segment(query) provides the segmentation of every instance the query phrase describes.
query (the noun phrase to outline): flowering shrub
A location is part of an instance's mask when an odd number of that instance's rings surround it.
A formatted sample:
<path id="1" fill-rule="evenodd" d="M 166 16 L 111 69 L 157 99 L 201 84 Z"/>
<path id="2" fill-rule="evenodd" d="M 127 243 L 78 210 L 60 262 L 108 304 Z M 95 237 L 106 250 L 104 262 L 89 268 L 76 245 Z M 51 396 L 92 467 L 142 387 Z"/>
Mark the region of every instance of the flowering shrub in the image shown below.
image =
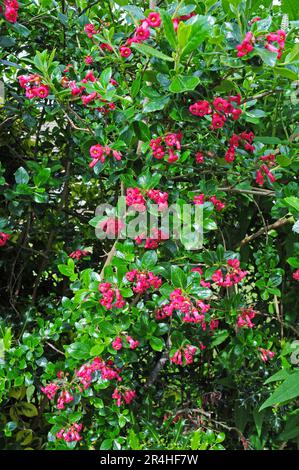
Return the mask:
<path id="1" fill-rule="evenodd" d="M 297 337 L 299 264 L 298 131 L 298 22 L 291 2 L 233 0 L 137 1 L 122 0 L 105 2 L 39 0 L 23 2 L 0 0 L 2 83 L 0 87 L 1 185 L 0 243 L 2 293 L 0 335 L 1 448 L 11 449 L 294 449 L 298 444 L 298 344 Z M 175 206 L 177 211 L 189 207 L 192 230 L 177 235 L 173 210 L 169 225 L 147 226 L 147 216 L 159 221 Z M 123 236 L 134 215 L 142 229 L 133 238 Z M 196 233 L 203 233 L 202 247 L 191 245 Z M 96 213 L 99 205 L 107 206 L 105 215 Z M 203 217 L 196 219 L 197 209 Z"/>

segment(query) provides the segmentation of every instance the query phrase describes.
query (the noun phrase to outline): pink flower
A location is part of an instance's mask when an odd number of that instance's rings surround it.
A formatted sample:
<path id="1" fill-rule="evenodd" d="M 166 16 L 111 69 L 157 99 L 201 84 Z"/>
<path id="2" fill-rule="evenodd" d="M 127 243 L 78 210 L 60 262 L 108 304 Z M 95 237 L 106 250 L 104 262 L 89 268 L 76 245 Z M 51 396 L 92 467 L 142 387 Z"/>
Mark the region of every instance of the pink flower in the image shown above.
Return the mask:
<path id="1" fill-rule="evenodd" d="M 140 188 L 128 188 L 126 192 L 126 202 L 127 206 L 129 206 L 133 207 L 136 211 L 141 212 L 143 212 L 146 208 L 146 202 L 144 197 L 139 189 Z"/>
<path id="2" fill-rule="evenodd" d="M 121 46 L 119 49 L 120 53 L 122 57 L 127 58 L 131 55 L 132 52 L 130 48 L 125 46 Z"/>
<path id="3" fill-rule="evenodd" d="M 151 12 L 148 16 L 146 20 L 149 25 L 150 26 L 156 28 L 154 27 L 159 27 L 161 24 L 161 18 L 159 13 L 155 12 Z"/>
<path id="4" fill-rule="evenodd" d="M 275 353 L 273 351 L 267 350 L 263 348 L 259 348 L 260 354 L 261 359 L 266 363 L 275 356 Z"/>
<path id="5" fill-rule="evenodd" d="M 119 337 L 118 337 L 112 342 L 112 346 L 114 350 L 120 350 L 122 347 L 122 339 Z"/>
<path id="6" fill-rule="evenodd" d="M 205 196 L 203 193 L 197 196 L 194 196 L 193 202 L 195 203 L 193 204 L 200 205 L 204 204 L 204 200 Z"/>
<path id="7" fill-rule="evenodd" d="M 149 38 L 150 36 L 150 31 L 149 29 L 142 26 L 141 26 L 136 29 L 135 35 L 137 39 L 143 41 Z"/>
<path id="8" fill-rule="evenodd" d="M 47 97 L 49 93 L 49 89 L 48 86 L 44 85 L 40 85 L 40 86 L 35 88 L 35 96 L 36 96 L 40 98 L 45 98 Z"/>
<path id="9" fill-rule="evenodd" d="M 226 117 L 218 114 L 217 113 L 213 113 L 212 118 L 212 129 L 214 130 L 223 127 L 226 120 Z"/>
<path id="10" fill-rule="evenodd" d="M 114 237 L 119 235 L 121 231 L 125 228 L 125 225 L 122 220 L 119 219 L 114 217 L 109 217 L 103 221 L 99 224 L 99 226 L 107 235 L 114 236 Z"/>
<path id="11" fill-rule="evenodd" d="M 242 309 L 241 313 L 238 315 L 237 320 L 237 325 L 235 325 L 239 328 L 243 328 L 245 327 L 252 328 L 255 326 L 254 325 L 251 320 L 255 317 L 256 313 L 255 311 L 250 308 L 248 309 Z"/>
<path id="12" fill-rule="evenodd" d="M 47 396 L 49 400 L 53 400 L 54 399 L 56 394 L 59 389 L 59 387 L 58 385 L 54 383 L 51 383 L 45 386 L 46 387 L 41 387 L 41 391 Z"/>
<path id="13" fill-rule="evenodd" d="M 236 48 L 238 52 L 237 55 L 238 57 L 242 57 L 246 55 L 251 52 L 254 48 L 252 42 L 253 44 L 254 38 L 252 32 L 247 32 L 249 33 L 246 33 L 245 37 L 241 44 L 237 45 Z"/>
<path id="14" fill-rule="evenodd" d="M 82 438 L 79 433 L 80 432 L 82 428 L 82 424 L 74 423 L 71 427 L 65 430 L 64 428 L 57 432 L 56 434 L 56 438 L 58 439 L 62 439 L 66 442 L 77 442 L 81 440 Z"/>
<path id="15" fill-rule="evenodd" d="M 204 157 L 202 153 L 203 152 L 197 152 L 196 155 L 196 163 L 200 164 L 204 163 Z"/>
<path id="16" fill-rule="evenodd" d="M 70 253 L 69 256 L 70 258 L 79 260 L 82 257 L 89 256 L 90 254 L 90 252 L 86 250 L 83 250 L 79 249 L 75 251 Z"/>
<path id="17" fill-rule="evenodd" d="M 293 274 L 292 276 L 294 280 L 295 280 L 299 281 L 299 269 L 297 269 Z"/>
<path id="18" fill-rule="evenodd" d="M 3 232 L 0 232 L 0 247 L 2 247 L 6 245 L 7 241 L 10 237 L 10 235 Z"/>
<path id="19" fill-rule="evenodd" d="M 130 346 L 130 349 L 136 349 L 138 347 L 139 343 L 139 341 L 138 340 L 134 340 L 131 336 L 126 336 L 126 339 Z"/>
<path id="20" fill-rule="evenodd" d="M 86 33 L 89 38 L 92 38 L 94 34 L 97 34 L 97 31 L 94 25 L 90 23 L 91 24 L 86 24 L 84 28 L 85 33 Z"/>
<path id="21" fill-rule="evenodd" d="M 189 110 L 193 115 L 202 117 L 208 114 L 211 114 L 211 108 L 209 102 L 205 100 L 201 100 L 203 101 L 198 101 L 193 104 L 189 106 Z"/>
<path id="22" fill-rule="evenodd" d="M 89 56 L 86 56 L 84 60 L 86 61 L 84 62 L 88 65 L 91 65 L 93 63 L 93 59 L 92 57 L 88 55 Z"/>
<path id="23" fill-rule="evenodd" d="M 225 157 L 225 160 L 229 163 L 233 162 L 235 159 L 235 151 L 234 147 L 229 147 L 229 148 L 226 153 L 224 159 Z"/>
<path id="24" fill-rule="evenodd" d="M 11 6 L 6 6 L 5 11 L 5 17 L 8 22 L 12 23 L 16 23 L 18 16 L 18 11 L 14 8 Z"/>
<path id="25" fill-rule="evenodd" d="M 219 211 L 223 210 L 225 208 L 225 204 L 216 198 L 216 196 L 212 196 L 211 195 L 210 200 L 213 204 L 216 210 Z"/>

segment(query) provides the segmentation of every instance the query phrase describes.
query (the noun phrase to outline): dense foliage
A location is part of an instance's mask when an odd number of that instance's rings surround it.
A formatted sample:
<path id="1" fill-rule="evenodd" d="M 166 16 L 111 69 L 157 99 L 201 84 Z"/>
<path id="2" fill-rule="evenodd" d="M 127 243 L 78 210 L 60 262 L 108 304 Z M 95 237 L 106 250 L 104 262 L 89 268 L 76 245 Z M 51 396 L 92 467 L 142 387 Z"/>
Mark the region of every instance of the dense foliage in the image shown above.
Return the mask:
<path id="1" fill-rule="evenodd" d="M 298 415 L 299 376 L 297 335 L 299 268 L 298 128 L 298 60 L 298 1 L 242 0 L 135 1 L 1 0 L 0 27 L 1 106 L 0 141 L 1 150 L 0 183 L 1 342 L 0 375 L 1 417 L 0 446 L 9 449 L 293 449 L 299 444 Z M 121 237 L 124 224 L 116 210 L 119 196 L 125 196 L 126 220 L 146 211 L 161 215 L 170 204 L 202 209 L 203 246 L 190 250 L 192 234 L 176 239 L 158 227 L 133 239 Z M 104 202 L 112 206 L 105 217 L 94 212 Z"/>

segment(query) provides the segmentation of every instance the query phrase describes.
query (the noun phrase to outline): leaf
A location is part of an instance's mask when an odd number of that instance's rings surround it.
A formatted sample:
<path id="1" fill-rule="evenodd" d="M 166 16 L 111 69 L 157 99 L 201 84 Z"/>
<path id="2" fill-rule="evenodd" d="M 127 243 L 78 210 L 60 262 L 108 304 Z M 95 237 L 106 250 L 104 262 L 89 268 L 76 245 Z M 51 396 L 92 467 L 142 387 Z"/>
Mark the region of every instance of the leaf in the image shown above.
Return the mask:
<path id="1" fill-rule="evenodd" d="M 186 76 L 178 75 L 178 76 L 174 78 L 169 87 L 169 90 L 174 93 L 179 93 L 191 90 L 194 90 L 198 84 L 199 84 L 200 80 L 198 77 L 194 76 Z"/>
<path id="2" fill-rule="evenodd" d="M 291 257 L 287 259 L 288 264 L 294 268 L 299 268 L 299 258 Z"/>
<path id="3" fill-rule="evenodd" d="M 68 265 L 60 264 L 59 263 L 58 268 L 60 272 L 60 273 L 68 277 L 72 276 L 74 272 L 74 269 Z"/>
<path id="4" fill-rule="evenodd" d="M 165 343 L 163 339 L 156 337 L 151 337 L 149 341 L 150 345 L 151 346 L 153 350 L 158 351 L 163 351 L 161 350 L 165 347 Z"/>
<path id="5" fill-rule="evenodd" d="M 143 11 L 138 7 L 133 5 L 126 5 L 125 7 L 124 5 L 122 9 L 130 13 L 134 17 L 139 20 L 141 20 L 145 18 Z"/>
<path id="6" fill-rule="evenodd" d="M 219 345 L 225 341 L 229 335 L 229 333 L 227 330 L 223 330 L 216 333 L 214 333 L 212 343 L 211 341 L 211 346 L 213 347 Z"/>
<path id="7" fill-rule="evenodd" d="M 287 55 L 285 59 L 285 64 L 288 63 L 294 62 L 294 61 L 299 59 L 299 43 L 295 43 L 297 44 L 294 44 L 293 48 Z"/>
<path id="8" fill-rule="evenodd" d="M 274 392 L 261 406 L 259 410 L 260 411 L 270 406 L 281 404 L 285 402 L 289 401 L 299 396 L 299 371 L 296 371 L 290 375 Z"/>
<path id="9" fill-rule="evenodd" d="M 179 50 L 181 51 L 184 49 L 188 42 L 188 40 L 190 36 L 192 27 L 191 25 L 187 25 L 183 22 L 180 22 L 179 24 L 177 33 Z"/>
<path id="10" fill-rule="evenodd" d="M 255 50 L 255 55 L 259 55 L 265 64 L 270 66 L 273 67 L 276 63 L 277 57 L 277 53 L 275 52 L 271 52 L 266 49 L 262 47 L 255 47 L 254 52 Z"/>
<path id="11" fill-rule="evenodd" d="M 33 417 L 38 415 L 38 411 L 36 407 L 33 404 L 25 402 L 20 402 L 16 404 L 16 407 L 18 411 L 18 414 L 28 417 Z"/>
<path id="12" fill-rule="evenodd" d="M 292 207 L 295 208 L 296 211 L 299 212 L 299 198 L 294 196 L 290 196 L 283 199 L 283 201 L 285 201 L 287 205 Z"/>
<path id="13" fill-rule="evenodd" d="M 113 68 L 109 67 L 105 69 L 104 69 L 101 74 L 100 77 L 100 82 L 105 88 L 108 85 L 110 80 L 112 76 L 112 69 Z"/>
<path id="14" fill-rule="evenodd" d="M 178 287 L 184 289 L 186 288 L 187 281 L 187 277 L 183 270 L 177 266 L 173 266 L 172 264 L 171 269 L 171 281 L 174 287 Z"/>
<path id="15" fill-rule="evenodd" d="M 142 78 L 141 74 L 138 74 L 132 84 L 131 89 L 131 94 L 134 99 L 138 94 L 140 89 L 141 82 L 141 78 Z"/>
<path id="16" fill-rule="evenodd" d="M 274 73 L 280 75 L 289 79 L 293 81 L 296 81 L 298 78 L 298 73 L 288 68 L 276 67 L 274 67 Z"/>
<path id="17" fill-rule="evenodd" d="M 101 443 L 100 448 L 100 450 L 108 450 L 112 449 L 112 447 L 113 441 L 110 439 L 106 439 Z"/>
<path id="18" fill-rule="evenodd" d="M 255 136 L 254 140 L 257 142 L 260 142 L 266 144 L 280 144 L 281 142 L 281 140 L 280 139 L 276 137 L 262 136 Z"/>
<path id="19" fill-rule="evenodd" d="M 156 252 L 152 250 L 145 252 L 141 260 L 142 267 L 148 270 L 151 270 L 157 263 L 158 258 Z"/>
<path id="20" fill-rule="evenodd" d="M 36 176 L 34 176 L 34 182 L 36 186 L 42 186 L 46 183 L 49 178 L 51 173 L 51 169 L 49 168 L 44 168 L 40 170 Z"/>
<path id="21" fill-rule="evenodd" d="M 208 17 L 204 16 L 199 16 L 196 22 L 192 24 L 191 30 L 190 34 L 189 39 L 181 54 L 181 58 L 184 58 L 194 50 L 198 48 L 201 43 L 207 38 L 210 32 L 210 26 L 208 22 Z"/>
<path id="22" fill-rule="evenodd" d="M 272 383 L 270 382 L 280 381 L 286 379 L 290 374 L 290 372 L 286 369 L 282 369 L 267 379 L 264 383 L 265 384 Z"/>
<path id="23" fill-rule="evenodd" d="M 29 176 L 26 170 L 22 167 L 20 167 L 14 174 L 16 183 L 19 184 L 27 184 L 29 180 Z"/>
<path id="24" fill-rule="evenodd" d="M 156 111 L 161 110 L 165 107 L 168 103 L 170 99 L 168 96 L 155 100 L 151 100 L 149 101 L 144 105 L 143 112 L 147 113 Z"/>
<path id="25" fill-rule="evenodd" d="M 3 48 L 9 48 L 14 46 L 15 44 L 15 39 L 9 36 L 0 36 L 0 47 Z"/>
<path id="26" fill-rule="evenodd" d="M 163 24 L 165 34 L 166 38 L 173 49 L 175 50 L 177 46 L 177 37 L 174 28 L 172 20 L 170 16 L 167 12 L 163 11 L 161 13 Z"/>
<path id="27" fill-rule="evenodd" d="M 132 46 L 133 47 L 139 52 L 144 54 L 147 56 L 152 56 L 156 57 L 165 61 L 174 61 L 174 59 L 173 58 L 166 55 L 160 51 L 152 47 L 145 44 L 133 43 Z"/>
<path id="28" fill-rule="evenodd" d="M 90 348 L 89 344 L 86 343 L 74 342 L 67 347 L 66 350 L 67 355 L 70 356 L 75 359 L 81 360 L 88 359 L 90 356 Z"/>
<path id="29" fill-rule="evenodd" d="M 290 20 L 296 20 L 298 15 L 298 1 L 296 0 L 281 0 L 281 8 L 282 12 L 288 14 Z"/>

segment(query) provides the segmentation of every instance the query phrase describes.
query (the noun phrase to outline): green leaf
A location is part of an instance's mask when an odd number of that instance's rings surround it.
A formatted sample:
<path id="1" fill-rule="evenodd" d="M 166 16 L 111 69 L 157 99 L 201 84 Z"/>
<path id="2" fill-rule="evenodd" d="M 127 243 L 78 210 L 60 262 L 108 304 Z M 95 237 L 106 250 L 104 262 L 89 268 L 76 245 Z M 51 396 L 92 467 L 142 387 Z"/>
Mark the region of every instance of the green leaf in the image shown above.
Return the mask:
<path id="1" fill-rule="evenodd" d="M 68 277 L 72 276 L 74 272 L 74 269 L 68 265 L 60 264 L 59 263 L 58 268 L 60 272 L 60 273 Z"/>
<path id="2" fill-rule="evenodd" d="M 133 47 L 139 52 L 144 54 L 147 56 L 152 56 L 156 57 L 165 61 L 174 61 L 174 59 L 173 58 L 166 55 L 160 51 L 152 47 L 145 44 L 133 43 L 132 46 Z"/>
<path id="3" fill-rule="evenodd" d="M 36 407 L 33 404 L 25 402 L 20 402 L 16 405 L 18 412 L 18 414 L 28 417 L 33 417 L 38 415 L 38 411 Z"/>
<path id="4" fill-rule="evenodd" d="M 285 201 L 287 205 L 292 207 L 296 209 L 295 210 L 299 212 L 299 198 L 294 196 L 289 196 L 291 197 L 284 198 L 283 201 Z"/>
<path id="5" fill-rule="evenodd" d="M 171 281 L 174 287 L 178 287 L 184 289 L 186 288 L 187 282 L 187 277 L 183 270 L 177 266 L 171 266 Z"/>
<path id="6" fill-rule="evenodd" d="M 163 339 L 156 337 L 151 337 L 149 343 L 153 350 L 158 351 L 162 351 L 165 346 L 165 343 Z"/>
<path id="7" fill-rule="evenodd" d="M 148 270 L 150 270 L 157 264 L 157 260 L 158 260 L 157 254 L 154 250 L 150 250 L 150 251 L 145 252 L 141 260 L 142 267 Z"/>
<path id="8" fill-rule="evenodd" d="M 167 105 L 170 99 L 168 96 L 162 98 L 154 100 L 150 100 L 144 105 L 143 112 L 147 113 L 156 111 L 161 110 Z"/>
<path id="9" fill-rule="evenodd" d="M 110 80 L 112 76 L 112 69 L 113 68 L 109 67 L 105 69 L 104 69 L 101 74 L 100 77 L 100 82 L 105 88 L 108 85 Z"/>
<path id="10" fill-rule="evenodd" d="M 275 52 L 271 52 L 266 49 L 263 47 L 255 47 L 254 52 L 255 50 L 255 55 L 259 55 L 265 64 L 270 66 L 273 67 L 275 66 L 277 58 L 277 53 Z"/>
<path id="11" fill-rule="evenodd" d="M 112 449 L 112 447 L 113 441 L 110 439 L 106 439 L 101 443 L 100 448 L 100 450 L 108 450 Z"/>
<path id="12" fill-rule="evenodd" d="M 181 54 L 181 58 L 183 58 L 190 54 L 193 50 L 197 49 L 202 42 L 207 38 L 210 32 L 210 27 L 207 16 L 199 16 L 196 22 L 192 24 L 191 30 L 190 34 L 189 39 Z"/>
<path id="13" fill-rule="evenodd" d="M 272 383 L 270 382 L 280 381 L 286 379 L 290 374 L 290 372 L 286 369 L 282 369 L 267 379 L 264 383 L 265 384 Z"/>
<path id="14" fill-rule="evenodd" d="M 177 34 L 179 50 L 182 51 L 185 47 L 187 44 L 191 33 L 192 27 L 191 25 L 187 25 L 183 22 L 180 22 L 178 28 Z"/>
<path id="15" fill-rule="evenodd" d="M 180 93 L 191 90 L 194 90 L 198 84 L 199 84 L 200 80 L 198 77 L 194 76 L 186 76 L 178 75 L 178 76 L 174 78 L 169 87 L 169 90 L 174 93 Z"/>
<path id="16" fill-rule="evenodd" d="M 275 405 L 281 404 L 285 402 L 289 401 L 299 396 L 299 371 L 295 371 L 279 386 L 277 388 L 274 392 L 262 405 L 259 410 L 260 411 L 268 407 Z"/>
<path id="17" fill-rule="evenodd" d="M 16 183 L 19 184 L 27 184 L 29 180 L 29 176 L 26 170 L 22 167 L 20 167 L 14 174 Z"/>
<path id="18" fill-rule="evenodd" d="M 293 257 L 291 257 L 287 259 L 288 264 L 291 264 L 289 265 L 296 269 L 297 268 L 299 268 L 299 258 Z"/>
<path id="19" fill-rule="evenodd" d="M 177 36 L 174 29 L 173 23 L 170 16 L 167 12 L 163 11 L 161 13 L 163 24 L 165 34 L 166 38 L 173 49 L 175 50 L 177 46 Z"/>
<path id="20" fill-rule="evenodd" d="M 90 356 L 90 345 L 86 343 L 74 342 L 67 347 L 66 350 L 67 355 L 70 356 L 75 359 L 82 360 L 88 359 Z"/>
<path id="21" fill-rule="evenodd" d="M 125 7 L 124 5 L 122 9 L 128 12 L 134 17 L 139 20 L 141 20 L 145 18 L 143 11 L 138 7 L 133 5 L 126 5 Z"/>
<path id="22" fill-rule="evenodd" d="M 297 20 L 298 18 L 298 9 L 299 5 L 298 4 L 298 0 L 281 0 L 281 8 L 282 12 L 288 14 L 290 20 Z"/>
<path id="23" fill-rule="evenodd" d="M 214 333 L 213 338 L 211 344 L 212 347 L 219 345 L 225 341 L 229 335 L 229 333 L 227 330 L 224 330 Z"/>
<path id="24" fill-rule="evenodd" d="M 49 178 L 51 173 L 51 169 L 49 168 L 44 168 L 40 170 L 36 176 L 34 176 L 34 182 L 36 186 L 42 186 L 46 183 Z"/>
<path id="25" fill-rule="evenodd" d="M 293 48 L 287 55 L 284 63 L 290 63 L 295 61 L 299 59 L 299 43 L 296 43 L 293 47 Z M 299 3 L 298 6 L 299 8 Z"/>
<path id="26" fill-rule="evenodd" d="M 288 68 L 276 67 L 274 67 L 274 73 L 280 75 L 289 79 L 293 81 L 296 81 L 298 78 L 298 73 Z"/>

